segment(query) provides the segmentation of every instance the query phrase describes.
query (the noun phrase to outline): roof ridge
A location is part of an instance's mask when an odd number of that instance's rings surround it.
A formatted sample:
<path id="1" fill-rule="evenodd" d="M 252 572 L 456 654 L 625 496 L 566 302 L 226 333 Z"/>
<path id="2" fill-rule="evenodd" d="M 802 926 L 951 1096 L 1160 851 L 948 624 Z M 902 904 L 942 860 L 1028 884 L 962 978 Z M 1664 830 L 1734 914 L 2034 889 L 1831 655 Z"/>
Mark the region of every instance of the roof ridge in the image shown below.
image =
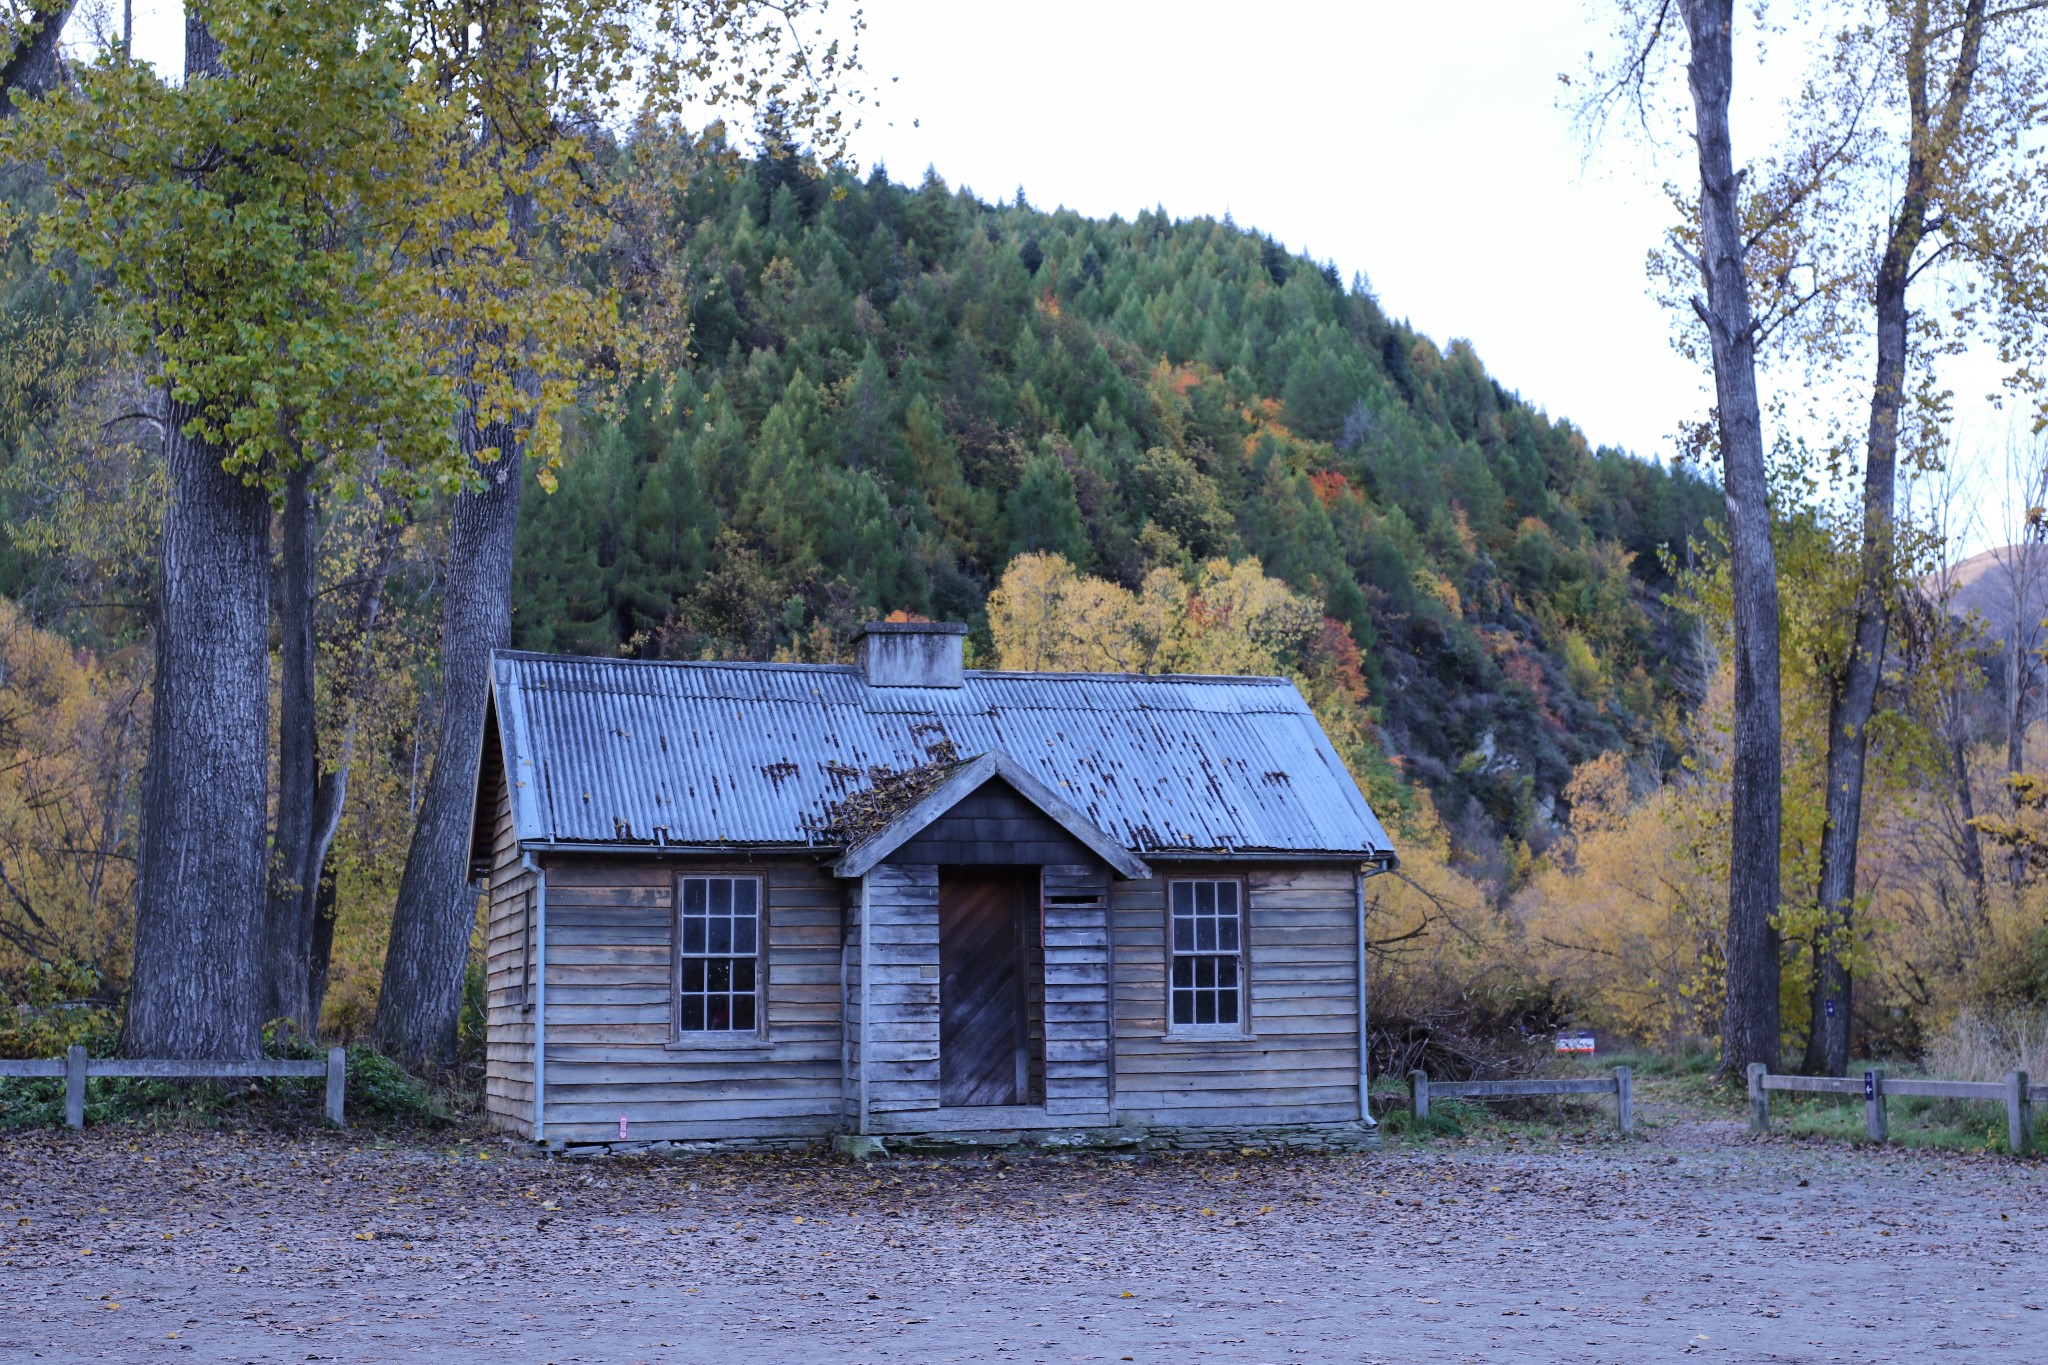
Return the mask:
<path id="1" fill-rule="evenodd" d="M 644 659 L 619 656 L 565 654 L 503 648 L 494 650 L 492 657 L 522 661 L 620 666 L 657 669 L 709 669 L 767 672 L 828 672 L 859 675 L 859 665 L 769 661 Z M 1122 682 L 1149 684 L 1291 685 L 1291 678 L 1267 674 L 1142 673 L 1120 672 L 1049 671 L 1004 669 L 966 669 L 963 676 L 1057 682 L 1067 681 Z"/>

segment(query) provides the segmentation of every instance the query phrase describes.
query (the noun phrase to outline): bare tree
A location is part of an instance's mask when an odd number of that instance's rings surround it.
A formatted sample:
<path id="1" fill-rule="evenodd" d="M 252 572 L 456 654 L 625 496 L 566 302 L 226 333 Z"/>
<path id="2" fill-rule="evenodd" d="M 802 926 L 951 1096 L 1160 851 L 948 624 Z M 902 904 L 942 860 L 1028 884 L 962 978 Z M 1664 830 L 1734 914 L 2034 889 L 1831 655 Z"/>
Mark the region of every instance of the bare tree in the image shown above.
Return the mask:
<path id="1" fill-rule="evenodd" d="M 2042 677 L 2044 642 L 2048 642 L 2042 614 L 2048 607 L 2048 439 L 2024 443 L 2009 433 L 2004 452 L 2005 519 L 2003 543 L 1988 551 L 1994 565 L 1986 575 L 1995 602 L 1993 624 L 2000 642 L 2004 677 L 2005 768 L 2009 776 L 2025 772 L 2027 731 L 2035 713 Z"/>
<path id="2" fill-rule="evenodd" d="M 1619 102 L 1646 116 L 1682 25 L 1687 46 L 1685 68 L 1699 185 L 1693 220 L 1674 233 L 1673 249 L 1689 264 L 1693 286 L 1684 303 L 1704 333 L 1715 383 L 1716 405 L 1707 439 L 1720 455 L 1727 512 L 1733 611 L 1734 716 L 1722 1067 L 1737 1074 L 1754 1061 L 1776 1068 L 1779 1048 L 1779 934 L 1782 728 L 1777 575 L 1757 368 L 1761 324 L 1752 303 L 1750 239 L 1745 233 L 1742 177 L 1736 166 L 1729 117 L 1734 84 L 1734 0 L 1622 0 L 1618 61 L 1601 76 L 1581 112 L 1597 119 Z"/>

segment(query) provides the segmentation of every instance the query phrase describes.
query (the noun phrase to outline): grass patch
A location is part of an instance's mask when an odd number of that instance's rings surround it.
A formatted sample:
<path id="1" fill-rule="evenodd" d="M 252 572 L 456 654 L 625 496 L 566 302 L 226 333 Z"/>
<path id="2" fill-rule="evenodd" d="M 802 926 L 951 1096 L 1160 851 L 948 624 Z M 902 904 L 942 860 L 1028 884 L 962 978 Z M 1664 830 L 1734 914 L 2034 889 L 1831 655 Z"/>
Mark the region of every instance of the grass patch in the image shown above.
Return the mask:
<path id="1" fill-rule="evenodd" d="M 226 1081 L 185 1081 L 151 1078 L 90 1078 L 87 1083 L 85 1114 L 87 1125 L 151 1129 L 223 1129 L 293 1131 L 325 1126 L 325 1077 L 257 1078 Z M 344 1112 L 349 1128 L 402 1131 L 460 1128 L 476 1121 L 477 1098 L 467 1091 L 435 1086 L 413 1077 L 370 1047 L 349 1048 Z M 63 1080 L 0 1080 L 0 1130 L 62 1126 L 65 1120 Z M 302 1059 L 324 1058 L 326 1050 L 310 1043 L 270 1049 L 271 1055 Z M 92 1055 L 112 1056 L 111 1036 Z"/>
<path id="2" fill-rule="evenodd" d="M 1578 1096 L 1530 1097 L 1484 1101 L 1452 1096 L 1432 1096 L 1428 1121 L 1418 1123 L 1412 1111 L 1407 1083 L 1383 1076 L 1372 1083 L 1370 1093 L 1383 1140 L 1411 1143 L 1462 1139 L 1520 1143 L 1550 1143 L 1604 1138 L 1614 1136 L 1613 1104 L 1598 1097 Z"/>
<path id="3" fill-rule="evenodd" d="M 1897 1146 L 1981 1153 L 2008 1153 L 2006 1112 L 2002 1102 L 1894 1096 L 1886 1099 L 1888 1141 Z M 1865 1103 L 1860 1097 L 1771 1092 L 1771 1130 L 1804 1137 L 1816 1137 L 1847 1142 L 1868 1143 Z"/>

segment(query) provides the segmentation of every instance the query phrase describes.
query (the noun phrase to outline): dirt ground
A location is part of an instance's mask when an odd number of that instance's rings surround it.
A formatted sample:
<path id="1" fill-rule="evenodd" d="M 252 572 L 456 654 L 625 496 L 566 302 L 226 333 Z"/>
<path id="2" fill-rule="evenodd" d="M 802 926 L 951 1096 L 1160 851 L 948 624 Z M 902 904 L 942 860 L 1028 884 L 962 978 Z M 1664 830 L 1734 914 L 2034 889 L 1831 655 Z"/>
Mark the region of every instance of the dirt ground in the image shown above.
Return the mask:
<path id="1" fill-rule="evenodd" d="M 1362 1154 L 840 1164 L 824 1158 L 538 1161 L 489 1143 L 395 1144 L 357 1137 L 39 1132 L 0 1140 L 0 1360 L 653 1362 L 1062 1361 L 1631 1361 L 1687 1355 L 1753 1361 L 2048 1360 L 2048 1162 L 1749 1139 L 1734 1123 L 1684 1122 L 1637 1141 L 1442 1143 Z"/>

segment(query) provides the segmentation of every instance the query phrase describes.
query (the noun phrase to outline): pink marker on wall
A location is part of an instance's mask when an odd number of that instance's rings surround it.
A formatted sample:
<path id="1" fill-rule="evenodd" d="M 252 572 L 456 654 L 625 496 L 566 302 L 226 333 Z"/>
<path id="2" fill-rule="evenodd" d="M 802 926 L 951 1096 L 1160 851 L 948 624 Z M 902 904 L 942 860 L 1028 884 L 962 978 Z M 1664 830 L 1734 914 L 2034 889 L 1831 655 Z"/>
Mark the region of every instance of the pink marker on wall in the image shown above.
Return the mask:
<path id="1" fill-rule="evenodd" d="M 619 1116 L 618 1131 L 618 1138 L 622 1141 L 627 1139 L 628 1133 L 628 1119 L 626 1115 Z"/>

